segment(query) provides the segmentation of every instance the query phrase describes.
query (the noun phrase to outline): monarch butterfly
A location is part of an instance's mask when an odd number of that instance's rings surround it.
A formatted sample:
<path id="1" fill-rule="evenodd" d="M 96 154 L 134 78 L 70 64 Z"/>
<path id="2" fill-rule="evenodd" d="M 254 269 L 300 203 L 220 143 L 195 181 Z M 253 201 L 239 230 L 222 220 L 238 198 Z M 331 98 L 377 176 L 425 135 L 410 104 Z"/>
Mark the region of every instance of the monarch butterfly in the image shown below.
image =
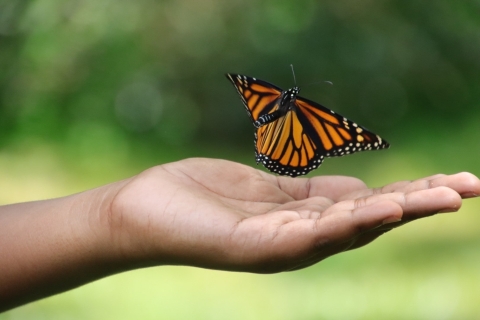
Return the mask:
<path id="1" fill-rule="evenodd" d="M 238 92 L 256 130 L 255 135 L 255 155 L 257 164 L 261 163 L 273 173 L 295 177 L 303 175 L 320 166 L 325 157 L 341 156 L 354 153 L 359 151 L 384 149 L 389 147 L 389 143 L 380 137 L 354 122 L 317 103 L 299 96 L 300 89 L 296 86 L 285 91 L 275 85 L 259 79 L 237 74 L 226 74 Z"/>

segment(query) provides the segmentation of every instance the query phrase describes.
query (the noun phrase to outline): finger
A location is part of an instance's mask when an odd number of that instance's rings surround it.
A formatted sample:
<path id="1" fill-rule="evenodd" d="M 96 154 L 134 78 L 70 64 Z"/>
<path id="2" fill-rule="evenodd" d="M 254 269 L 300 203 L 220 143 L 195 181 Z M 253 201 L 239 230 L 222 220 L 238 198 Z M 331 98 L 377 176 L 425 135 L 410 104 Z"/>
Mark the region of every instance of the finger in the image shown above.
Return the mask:
<path id="1" fill-rule="evenodd" d="M 405 194 L 401 192 L 382 194 L 378 194 L 358 199 L 342 201 L 333 205 L 324 212 L 322 216 L 326 216 L 334 214 L 338 211 L 347 210 L 352 210 L 357 207 L 368 206 L 374 203 L 387 200 L 395 202 L 401 206 L 404 213 L 404 219 L 416 219 L 423 216 L 427 216 L 439 212 L 448 212 L 457 211 L 461 205 L 461 197 L 455 190 L 442 186 L 433 189 L 421 190 L 412 192 Z"/>
<path id="2" fill-rule="evenodd" d="M 237 224 L 234 231 L 229 237 L 230 241 L 234 246 L 238 246 L 238 250 L 232 250 L 233 255 L 232 259 L 237 260 L 236 264 L 240 264 L 249 267 L 259 272 L 267 273 L 288 270 L 306 261 L 318 261 L 343 250 L 348 246 L 348 242 L 370 229 L 377 227 L 392 220 L 398 221 L 402 215 L 402 208 L 394 202 L 388 201 L 382 201 L 371 205 L 343 211 L 325 218 L 311 219 L 300 219 L 297 211 L 284 211 L 272 212 L 267 214 L 246 219 Z"/>
<path id="3" fill-rule="evenodd" d="M 406 193 L 443 186 L 448 187 L 457 192 L 464 198 L 474 197 L 480 195 L 480 180 L 473 174 L 466 172 L 451 175 L 437 174 L 432 176 L 411 181 L 401 181 L 386 185 L 386 186 L 379 188 L 360 190 L 344 196 L 342 200 L 369 196 L 375 194 L 384 194 L 394 192 L 401 192 Z"/>
<path id="4" fill-rule="evenodd" d="M 450 188 L 454 190 L 458 193 L 464 198 L 476 197 L 476 196 L 480 195 L 480 180 L 474 175 L 470 173 L 466 172 L 462 172 L 453 175 L 445 176 L 441 176 L 430 180 L 430 184 L 432 188 L 440 186 L 445 186 Z"/>
<path id="5" fill-rule="evenodd" d="M 334 254 L 357 247 L 356 242 L 360 239 L 366 244 L 372 241 L 385 232 L 385 230 L 369 231 L 382 226 L 387 227 L 391 221 L 398 221 L 402 215 L 401 207 L 396 203 L 388 201 L 383 201 L 367 206 L 350 210 L 339 212 L 329 217 L 320 219 L 315 222 L 315 227 L 310 229 L 313 231 L 311 239 L 304 236 L 303 239 L 307 241 L 306 246 L 307 252 L 304 254 L 306 257 L 298 261 L 288 269 L 294 270 L 306 267 L 314 264 Z"/>
<path id="6" fill-rule="evenodd" d="M 386 194 L 398 192 L 405 193 L 427 189 L 431 188 L 430 181 L 423 179 L 419 179 L 414 181 L 400 181 L 389 184 L 379 188 L 375 188 L 360 190 L 357 192 L 351 193 L 342 197 L 342 200 L 353 199 L 357 198 L 366 197 L 379 194 Z"/>
<path id="7" fill-rule="evenodd" d="M 335 245 L 330 248 L 323 250 L 323 254 L 333 255 L 337 253 L 357 249 L 366 245 L 393 229 L 388 227 L 391 224 L 386 224 L 388 225 L 384 225 L 385 229 L 376 228 L 366 232 L 358 237 L 354 239 L 338 245 Z M 309 258 L 299 263 L 290 269 L 288 271 L 293 271 L 305 268 L 312 265 L 317 263 L 323 259 L 320 259 L 320 255 L 316 255 Z"/>
<path id="8" fill-rule="evenodd" d="M 353 207 L 353 209 L 341 210 L 329 215 L 324 216 L 315 222 L 319 231 L 317 244 L 322 242 L 322 237 L 326 237 L 341 242 L 348 240 L 374 228 L 393 222 L 400 221 L 403 215 L 402 207 L 396 202 L 388 200 L 382 200 L 362 206 Z"/>
<path id="9" fill-rule="evenodd" d="M 409 192 L 444 186 L 448 187 L 456 191 L 460 194 L 472 193 L 471 197 L 477 195 L 480 193 L 480 180 L 473 174 L 466 172 L 450 175 L 438 174 L 408 182 L 405 181 L 388 185 L 382 188 L 380 193 L 397 192 Z"/>
<path id="10" fill-rule="evenodd" d="M 390 227 L 389 228 L 390 224 L 388 224 L 374 229 L 358 237 L 347 250 L 353 250 L 364 246 L 372 242 L 378 238 L 379 237 L 392 230 L 394 229 Z"/>

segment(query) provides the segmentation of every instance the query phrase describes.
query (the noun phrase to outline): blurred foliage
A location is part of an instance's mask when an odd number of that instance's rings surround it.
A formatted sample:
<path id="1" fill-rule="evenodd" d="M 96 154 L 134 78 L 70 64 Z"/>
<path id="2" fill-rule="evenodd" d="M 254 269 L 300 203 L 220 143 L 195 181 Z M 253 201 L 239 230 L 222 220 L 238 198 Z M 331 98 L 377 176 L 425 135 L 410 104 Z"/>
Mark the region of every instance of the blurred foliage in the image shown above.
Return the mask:
<path id="1" fill-rule="evenodd" d="M 295 65 L 299 85 L 331 80 L 334 87 L 318 84 L 304 87 L 303 95 L 320 102 L 393 139 L 413 139 L 422 128 L 411 128 L 412 124 L 439 122 L 451 134 L 466 120 L 480 114 L 480 18 L 480 5 L 478 1 L 457 2 L 444 0 L 421 4 L 416 1 L 237 1 L 110 1 L 77 0 L 73 1 L 45 0 L 36 1 L 4 0 L 0 6 L 0 141 L 4 143 L 13 138 L 31 136 L 70 145 L 106 136 L 129 145 L 141 140 L 151 144 L 188 146 L 193 143 L 212 142 L 232 145 L 238 142 L 244 146 L 251 129 L 238 97 L 222 75 L 226 72 L 236 72 L 262 78 L 287 88 L 294 83 L 288 64 Z"/>
<path id="2" fill-rule="evenodd" d="M 409 179 L 440 172 L 471 171 L 479 175 L 480 81 L 480 1 L 348 0 L 171 1 L 77 0 L 0 0 L 0 204 L 64 195 L 126 177 L 155 164 L 193 156 L 219 157 L 253 164 L 253 130 L 237 94 L 222 74 L 232 72 L 257 77 L 287 88 L 294 84 L 289 65 L 293 64 L 303 96 L 319 102 L 380 134 L 392 144 L 392 149 L 376 153 L 365 153 L 328 161 L 313 174 L 341 174 L 358 176 L 374 187 L 400 179 Z M 452 214 L 426 219 L 392 232 L 366 248 L 331 258 L 307 270 L 286 274 L 263 276 L 169 267 L 137 271 L 111 277 L 83 287 L 0 315 L 0 320 L 65 318 L 72 319 L 192 319 L 437 319 L 478 317 L 479 273 L 478 201 L 468 200 L 459 216 Z"/>

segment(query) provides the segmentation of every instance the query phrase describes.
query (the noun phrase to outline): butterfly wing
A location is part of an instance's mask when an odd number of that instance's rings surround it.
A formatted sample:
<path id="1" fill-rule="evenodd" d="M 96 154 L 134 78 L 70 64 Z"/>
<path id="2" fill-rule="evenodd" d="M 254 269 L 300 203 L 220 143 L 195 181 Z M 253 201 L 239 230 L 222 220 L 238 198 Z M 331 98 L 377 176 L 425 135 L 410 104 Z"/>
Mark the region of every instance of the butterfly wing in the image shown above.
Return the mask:
<path id="1" fill-rule="evenodd" d="M 282 175 L 286 175 L 295 176 L 307 173 L 320 165 L 323 159 L 319 157 L 315 154 L 315 147 L 312 141 L 304 131 L 301 123 L 299 122 L 295 112 L 288 111 L 284 116 L 257 128 L 255 135 L 255 144 L 256 162 L 261 163 L 272 172 Z M 232 82 L 238 92 L 247 111 L 254 124 L 262 115 L 274 113 L 280 108 L 282 89 L 270 83 L 255 78 L 234 74 L 227 74 L 227 78 Z"/>
<path id="2" fill-rule="evenodd" d="M 316 152 L 320 155 L 327 157 L 341 156 L 365 150 L 376 150 L 388 148 L 390 146 L 388 142 L 384 140 L 379 136 L 354 122 L 317 103 L 302 97 L 297 97 L 296 102 L 296 112 L 299 120 L 302 124 L 306 133 L 312 140 L 315 146 L 317 146 Z"/>
<path id="3" fill-rule="evenodd" d="M 261 162 L 266 168 L 275 173 L 282 175 L 288 175 L 293 177 L 306 174 L 321 165 L 325 155 L 318 154 L 316 145 L 304 128 L 295 110 L 290 110 L 284 116 L 257 129 L 255 136 L 256 158 L 257 163 Z"/>
<path id="4" fill-rule="evenodd" d="M 279 107 L 279 99 L 283 90 L 270 83 L 255 78 L 234 74 L 226 74 L 227 78 L 231 81 L 239 94 L 246 110 L 253 123 L 254 123 L 258 120 L 260 116 L 276 111 Z"/>
<path id="5" fill-rule="evenodd" d="M 264 122 L 256 129 L 255 140 L 256 161 L 263 164 L 268 170 L 281 175 L 288 175 L 293 177 L 306 174 L 321 165 L 325 157 L 341 156 L 360 151 L 388 148 L 389 144 L 377 135 L 316 102 L 297 96 L 294 108 L 281 112 L 281 116 L 271 117 L 272 121 Z M 236 74 L 227 74 L 227 78 L 232 82 L 241 97 L 248 114 L 254 124 L 264 115 L 276 113 L 280 109 L 281 100 L 283 90 L 272 84 L 258 79 Z"/>

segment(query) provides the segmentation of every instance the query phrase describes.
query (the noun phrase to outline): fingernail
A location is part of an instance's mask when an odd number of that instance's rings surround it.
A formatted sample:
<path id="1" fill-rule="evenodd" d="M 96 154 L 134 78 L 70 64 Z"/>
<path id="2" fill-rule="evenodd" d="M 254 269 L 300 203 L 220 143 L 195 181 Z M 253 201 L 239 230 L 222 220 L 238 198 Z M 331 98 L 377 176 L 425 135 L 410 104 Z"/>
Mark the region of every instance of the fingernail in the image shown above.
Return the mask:
<path id="1" fill-rule="evenodd" d="M 457 212 L 458 210 L 458 208 L 447 208 L 445 209 L 439 210 L 438 213 L 444 213 Z"/>
<path id="2" fill-rule="evenodd" d="M 471 192 L 469 192 L 461 194 L 461 197 L 464 198 L 471 198 L 478 197 L 479 195 L 475 193 Z"/>
<path id="3" fill-rule="evenodd" d="M 392 217 L 388 218 L 382 221 L 382 225 L 388 224 L 391 223 L 400 222 L 401 220 L 401 218 L 395 217 Z"/>

